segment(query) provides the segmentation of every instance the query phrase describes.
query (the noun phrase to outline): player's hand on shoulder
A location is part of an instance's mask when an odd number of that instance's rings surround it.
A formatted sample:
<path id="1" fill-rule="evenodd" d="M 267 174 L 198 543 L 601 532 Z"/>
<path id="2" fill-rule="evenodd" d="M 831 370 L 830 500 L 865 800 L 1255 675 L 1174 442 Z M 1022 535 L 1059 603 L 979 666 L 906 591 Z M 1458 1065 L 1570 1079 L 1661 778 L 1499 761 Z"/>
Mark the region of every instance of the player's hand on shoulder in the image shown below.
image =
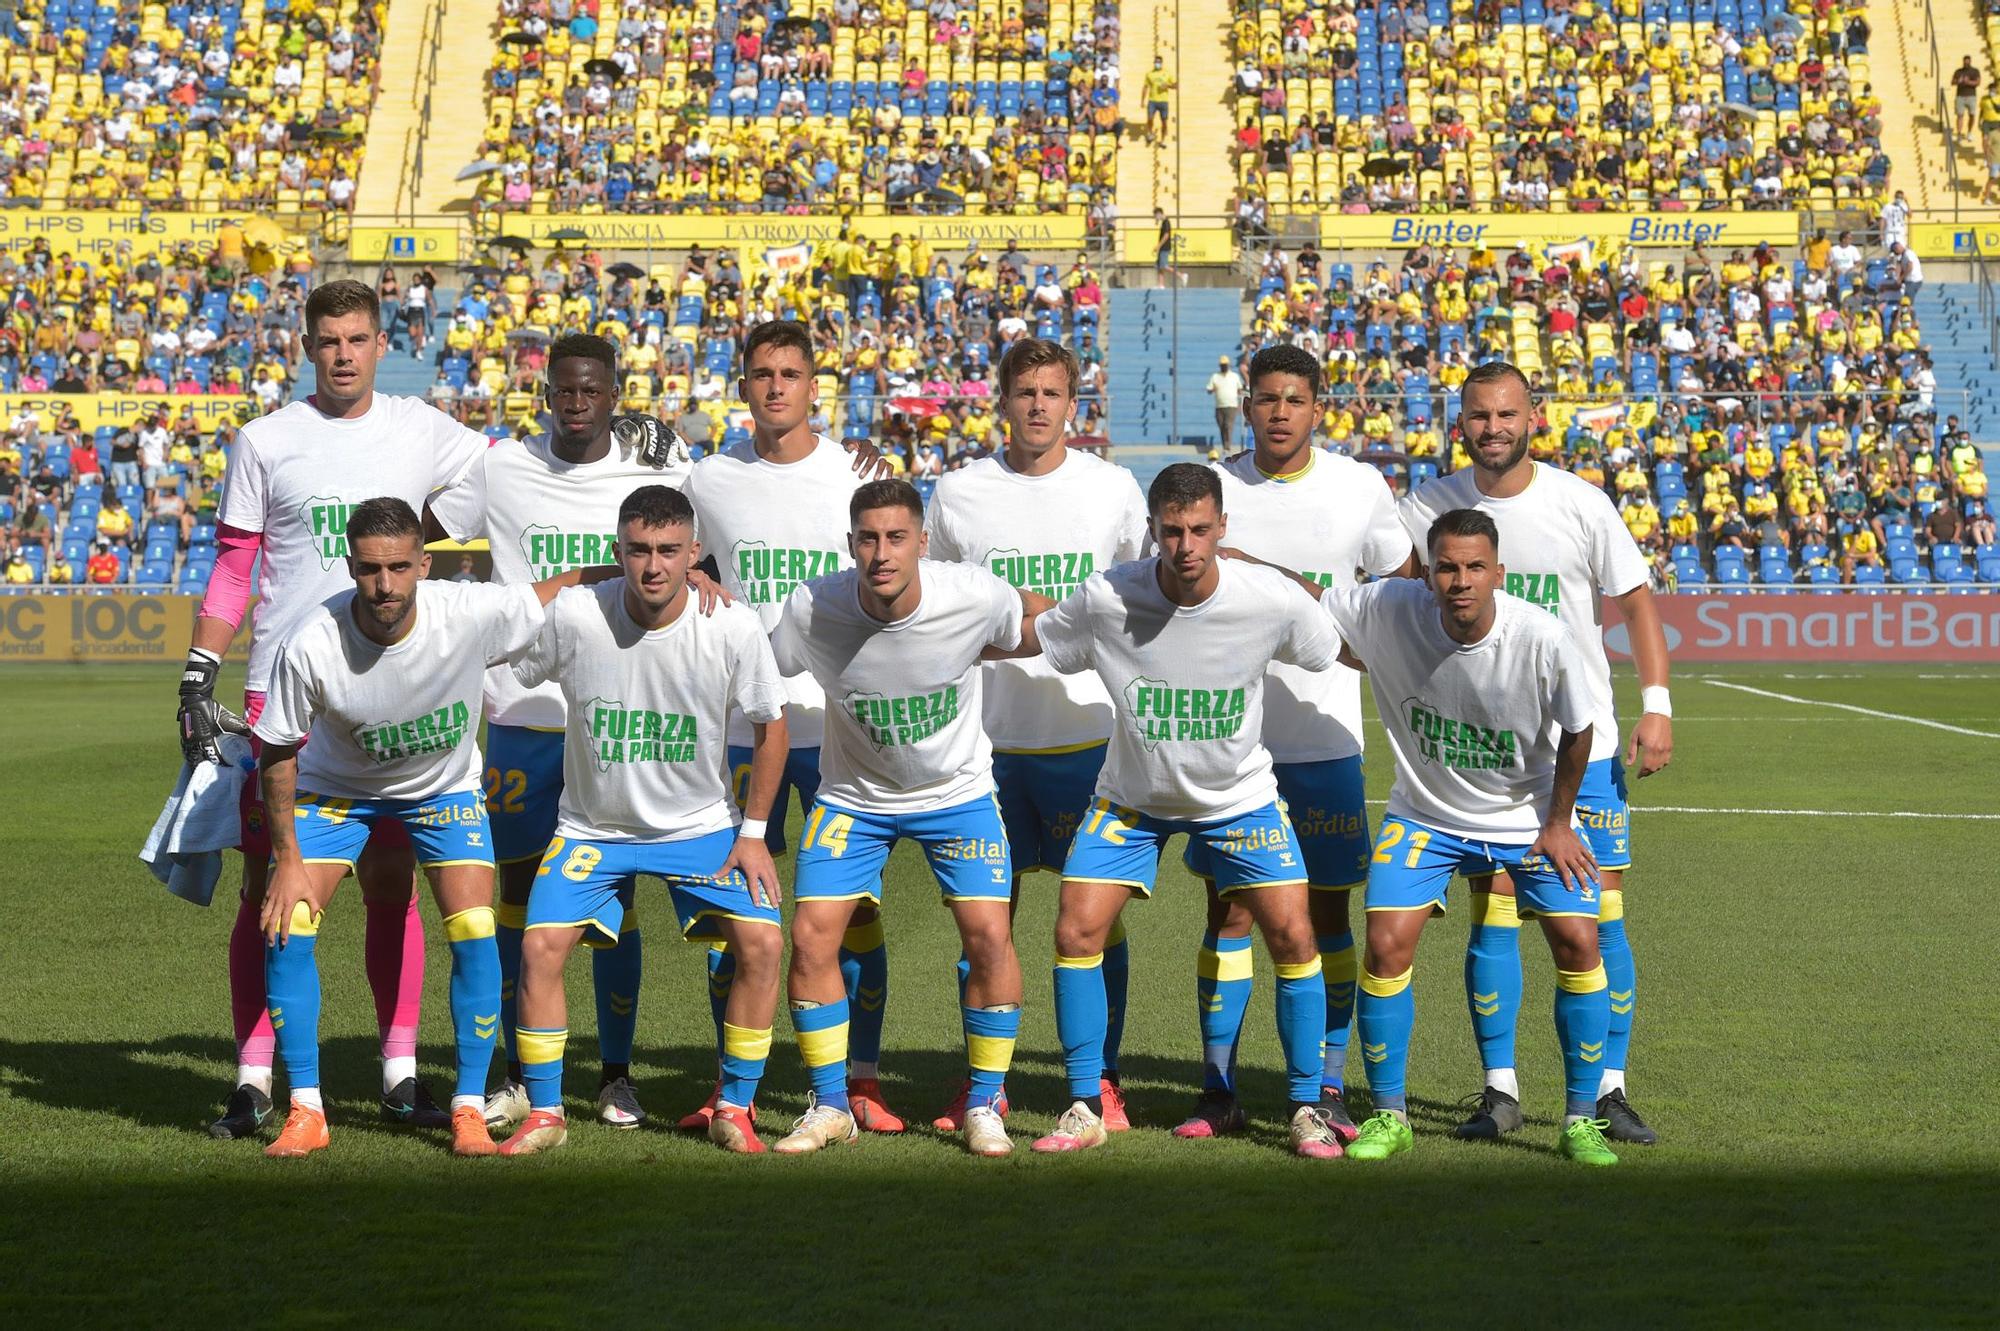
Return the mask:
<path id="1" fill-rule="evenodd" d="M 665 422 L 649 413 L 616 415 L 612 422 L 614 434 L 637 461 L 656 470 L 690 463 L 691 451 L 685 440 Z"/>
<path id="2" fill-rule="evenodd" d="M 850 455 L 852 471 L 867 480 L 879 480 L 892 478 L 895 470 L 880 450 L 870 440 L 857 438 L 846 440 L 843 446 Z"/>
<path id="3" fill-rule="evenodd" d="M 698 608 L 704 616 L 712 616 L 719 607 L 734 604 L 733 599 L 722 585 L 699 568 L 689 572 L 688 586 L 696 595 Z"/>
<path id="4" fill-rule="evenodd" d="M 1638 777 L 1642 779 L 1666 768 L 1671 760 L 1673 749 L 1672 723 L 1669 717 L 1656 713 L 1645 713 L 1632 730 L 1624 760 L 1626 767 L 1635 769 Z"/>

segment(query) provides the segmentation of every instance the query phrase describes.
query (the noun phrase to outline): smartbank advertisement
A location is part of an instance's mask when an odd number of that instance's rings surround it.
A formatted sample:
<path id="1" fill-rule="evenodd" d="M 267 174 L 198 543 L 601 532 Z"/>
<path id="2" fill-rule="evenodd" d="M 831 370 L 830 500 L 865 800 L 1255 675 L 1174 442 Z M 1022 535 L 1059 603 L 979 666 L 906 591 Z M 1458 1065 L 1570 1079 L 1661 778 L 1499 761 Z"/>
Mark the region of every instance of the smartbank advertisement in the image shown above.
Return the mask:
<path id="1" fill-rule="evenodd" d="M 1824 662 L 1831 657 L 1847 662 L 2000 663 L 2000 593 L 1933 595 L 1840 593 L 1826 594 L 1665 595 L 1656 597 L 1672 658 L 1677 662 L 1722 661 Z M 1605 599 L 1605 643 L 1613 659 L 1630 659 L 1629 635 L 1614 601 Z"/>

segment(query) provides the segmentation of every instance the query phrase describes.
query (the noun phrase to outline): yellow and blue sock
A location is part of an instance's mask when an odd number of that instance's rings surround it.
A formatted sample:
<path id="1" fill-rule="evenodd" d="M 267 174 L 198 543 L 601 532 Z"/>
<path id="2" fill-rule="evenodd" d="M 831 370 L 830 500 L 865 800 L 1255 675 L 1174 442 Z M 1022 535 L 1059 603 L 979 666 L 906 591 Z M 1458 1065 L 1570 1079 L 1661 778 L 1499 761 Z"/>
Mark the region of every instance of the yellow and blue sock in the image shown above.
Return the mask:
<path id="1" fill-rule="evenodd" d="M 1107 1025 L 1103 1056 L 1106 1077 L 1116 1083 L 1118 1074 L 1119 1058 L 1124 1031 L 1128 996 L 1130 951 L 1124 924 L 1120 915 L 1112 924 L 1104 954 L 1103 972 L 1107 1006 Z"/>
<path id="2" fill-rule="evenodd" d="M 752 1106 L 765 1069 L 772 1041 L 772 1028 L 753 1029 L 737 1026 L 724 1021 L 723 1026 L 719 1102 L 746 1109 Z"/>
<path id="3" fill-rule="evenodd" d="M 839 957 L 851 1013 L 850 1051 L 854 1061 L 871 1066 L 879 1062 L 886 1009 L 888 965 L 882 919 L 878 916 L 875 920 L 846 929 Z"/>
<path id="4" fill-rule="evenodd" d="M 832 1002 L 818 1005 L 793 1003 L 792 1015 L 800 1051 L 807 1068 L 812 1091 L 817 1103 L 847 1111 L 849 1107 L 846 1072 L 850 1048 L 850 1004 L 844 996 Z"/>
<path id="5" fill-rule="evenodd" d="M 1335 934 L 1319 934 L 1316 941 L 1322 965 L 1326 995 L 1325 1014 L 1323 1088 L 1336 1092 L 1342 1091 L 1350 1028 L 1353 1021 L 1358 973 L 1358 956 L 1351 930 Z"/>
<path id="6" fill-rule="evenodd" d="M 290 1089 L 294 1092 L 319 1088 L 319 1028 L 322 997 L 316 962 L 316 937 L 320 919 L 303 901 L 294 907 L 289 940 L 282 945 L 265 947 L 265 982 L 270 1018 Z"/>
<path id="7" fill-rule="evenodd" d="M 1515 897 L 1487 892 L 1471 893 L 1471 924 L 1464 967 L 1467 1000 L 1484 1070 L 1512 1069 L 1515 1065 L 1516 1031 L 1523 990 L 1523 973 L 1519 947 L 1520 922 Z"/>
<path id="8" fill-rule="evenodd" d="M 626 910 L 618 942 L 612 949 L 592 949 L 592 968 L 601 1061 L 607 1067 L 607 1077 L 619 1074 L 612 1069 L 629 1069 L 636 1032 L 636 1005 L 642 981 L 643 939 L 635 909 Z"/>
<path id="9" fill-rule="evenodd" d="M 1253 969 L 1251 937 L 1229 938 L 1206 932 L 1198 960 L 1197 998 L 1203 1045 L 1203 1089 L 1234 1093 L 1238 1039 L 1251 993 Z"/>
<path id="10" fill-rule="evenodd" d="M 1622 889 L 1607 889 L 1602 892 L 1598 932 L 1599 948 L 1608 986 L 1609 1020 L 1604 1061 L 1605 1084 L 1600 1090 L 1622 1089 L 1633 1025 L 1636 996 L 1636 967 L 1626 928 Z"/>
<path id="11" fill-rule="evenodd" d="M 707 954 L 708 991 L 715 1034 L 718 1059 L 724 1054 L 726 1012 L 736 970 L 736 958 L 724 940 L 716 940 L 710 944 Z"/>
<path id="12" fill-rule="evenodd" d="M 1605 966 L 1601 964 L 1586 972 L 1555 971 L 1557 986 L 1554 1001 L 1554 1018 L 1564 1061 L 1566 1086 L 1565 1118 L 1594 1117 L 1605 1058 L 1610 1009 Z"/>
<path id="13" fill-rule="evenodd" d="M 1394 977 L 1376 977 L 1363 968 L 1358 983 L 1357 1022 L 1374 1110 L 1388 1110 L 1403 1116 L 1407 1112 L 1406 1081 L 1409 1048 L 1414 1022 L 1413 967 Z"/>
<path id="14" fill-rule="evenodd" d="M 1107 1001 L 1103 976 L 1103 953 L 1080 957 L 1056 956 L 1054 968 L 1055 1014 L 1071 1098 L 1088 1100 L 1100 1095 L 1103 1070 L 1103 1052 L 1107 1021 Z"/>
<path id="15" fill-rule="evenodd" d="M 563 1067 L 568 1032 L 566 1028 L 523 1028 L 518 1028 L 516 1039 L 522 1067 L 522 1079 L 532 1109 L 561 1112 Z"/>
<path id="16" fill-rule="evenodd" d="M 961 1006 L 970 1079 L 967 1101 L 968 1109 L 992 1105 L 1002 1093 L 1018 1036 L 1021 1018 L 1020 1005 L 1012 1003 L 990 1007 Z"/>
<path id="17" fill-rule="evenodd" d="M 526 912 L 526 904 L 513 904 L 502 901 L 495 906 L 496 935 L 501 977 L 501 1033 L 511 1078 L 520 1080 L 521 1062 L 515 1037 L 518 1014 L 517 988 L 521 964 Z"/>
<path id="18" fill-rule="evenodd" d="M 455 1031 L 458 1069 L 453 1102 L 468 1097 L 482 1100 L 499 1027 L 501 979 L 494 908 L 482 905 L 443 918 L 452 958 L 449 992 Z"/>
<path id="19" fill-rule="evenodd" d="M 1326 1001 L 1322 963 L 1317 953 L 1308 962 L 1275 964 L 1277 980 L 1275 1004 L 1280 1045 L 1285 1060 L 1290 1099 L 1295 1104 L 1317 1104 L 1321 1097 L 1321 1081 L 1323 1069 Z"/>

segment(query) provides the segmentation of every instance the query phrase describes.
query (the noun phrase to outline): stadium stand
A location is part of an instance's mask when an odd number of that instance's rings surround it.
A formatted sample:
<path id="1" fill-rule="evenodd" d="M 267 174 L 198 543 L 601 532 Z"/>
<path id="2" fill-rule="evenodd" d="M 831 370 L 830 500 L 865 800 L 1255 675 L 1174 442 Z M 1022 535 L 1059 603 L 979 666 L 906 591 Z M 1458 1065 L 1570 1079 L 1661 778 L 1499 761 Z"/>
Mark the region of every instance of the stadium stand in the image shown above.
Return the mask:
<path id="1" fill-rule="evenodd" d="M 1025 334 L 1064 340 L 1086 364 L 1078 434 L 1093 439 L 1102 409 L 1102 283 L 1081 253 L 1064 272 L 1010 248 L 995 256 L 976 250 L 958 260 L 931 254 L 921 240 L 899 238 L 881 246 L 843 239 L 821 248 L 813 267 L 787 276 L 765 272 L 746 278 L 734 254 L 693 253 L 683 262 L 659 263 L 648 274 L 632 266 L 604 269 L 593 256 L 545 259 L 540 281 L 525 256 L 476 277 L 448 313 L 431 400 L 497 435 L 533 428 L 547 341 L 558 330 L 588 328 L 625 348 L 624 406 L 673 420 L 697 447 L 726 446 L 748 437 L 747 416 L 733 410 L 740 341 L 752 324 L 777 316 L 811 321 L 819 339 L 820 429 L 830 435 L 871 438 L 905 473 L 922 482 L 996 446 L 993 369 L 1007 343 Z"/>
<path id="2" fill-rule="evenodd" d="M 1113 193 L 1117 144 L 1118 6 L 1053 0 L 838 0 L 791 12 L 787 6 L 621 0 L 502 0 L 496 20 L 500 36 L 488 83 L 485 158 L 502 166 L 480 183 L 487 205 L 532 211 L 795 212 L 838 207 L 873 212 L 1084 213 Z"/>
<path id="3" fill-rule="evenodd" d="M 1868 63 L 1869 27 L 1859 4 L 1788 5 L 1781 0 L 1632 0 L 1608 7 L 1583 0 L 1394 0 L 1356 8 L 1340 0 L 1237 0 L 1233 35 L 1239 203 L 1263 202 L 1271 215 L 1499 207 L 1509 211 L 1828 207 L 1879 197 L 1890 173 Z"/>
<path id="4" fill-rule="evenodd" d="M 1792 259 L 1764 247 L 1713 257 L 1697 245 L 1678 264 L 1624 252 L 1579 254 L 1575 245 L 1458 253 L 1420 245 L 1396 263 L 1329 260 L 1310 244 L 1298 252 L 1266 251 L 1245 352 L 1277 340 L 1297 344 L 1326 359 L 1329 379 L 1323 429 L 1329 445 L 1375 459 L 1406 485 L 1469 463 L 1454 433 L 1458 387 L 1472 366 L 1492 358 L 1513 361 L 1547 400 L 1547 424 L 1529 443 L 1535 457 L 1586 476 L 1612 494 L 1635 537 L 1654 556 L 1662 585 L 1717 583 L 1728 588 L 1982 582 L 2000 568 L 1982 458 L 1958 415 L 1940 411 L 1935 377 L 1910 298 L 1910 269 L 1840 238 L 1817 237 Z"/>
<path id="5" fill-rule="evenodd" d="M 381 23 L 387 0 L 268 0 L 141 3 L 137 0 L 48 0 L 23 6 L 17 29 L 24 40 L 1 43 L 0 133 L 20 145 L 4 162 L 9 198 L 54 207 L 119 210 L 254 207 L 292 214 L 350 207 L 373 100 Z"/>

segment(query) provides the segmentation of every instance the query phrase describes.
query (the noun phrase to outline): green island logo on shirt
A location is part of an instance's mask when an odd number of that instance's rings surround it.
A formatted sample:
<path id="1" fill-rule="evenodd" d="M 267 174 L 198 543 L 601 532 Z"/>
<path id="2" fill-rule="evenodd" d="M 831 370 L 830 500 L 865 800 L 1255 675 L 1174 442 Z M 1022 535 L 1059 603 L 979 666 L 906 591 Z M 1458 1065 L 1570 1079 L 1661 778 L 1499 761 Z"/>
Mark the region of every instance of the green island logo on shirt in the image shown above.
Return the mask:
<path id="1" fill-rule="evenodd" d="M 835 550 L 774 547 L 762 541 L 738 541 L 731 550 L 731 563 L 743 601 L 753 606 L 782 603 L 799 584 L 839 571 L 841 555 Z"/>
<path id="2" fill-rule="evenodd" d="M 574 569 L 615 563 L 615 537 L 595 532 L 566 532 L 552 525 L 535 525 L 524 529 L 521 538 L 522 552 L 532 580 L 540 581 Z"/>
<path id="3" fill-rule="evenodd" d="M 960 698 L 956 684 L 933 692 L 901 697 L 891 697 L 871 692 L 850 693 L 842 705 L 878 749 L 918 743 L 935 735 L 960 715 Z"/>
<path id="4" fill-rule="evenodd" d="M 1554 614 L 1560 614 L 1560 588 L 1559 575 L 1552 573 L 1519 573 L 1508 571 L 1504 579 L 1504 589 L 1508 594 L 1530 602 Z"/>
<path id="5" fill-rule="evenodd" d="M 592 756 L 600 772 L 607 772 L 616 764 L 694 763 L 697 756 L 697 724 L 695 716 L 628 707 L 620 701 L 591 698 L 581 709 L 587 717 Z"/>
<path id="6" fill-rule="evenodd" d="M 1162 680 L 1136 678 L 1124 689 L 1127 706 L 1145 746 L 1151 751 L 1162 741 L 1213 741 L 1233 738 L 1240 732 L 1245 718 L 1246 694 L 1244 687 L 1215 689 L 1180 687 Z"/>
<path id="7" fill-rule="evenodd" d="M 316 496 L 304 500 L 298 513 L 320 558 L 323 570 L 329 570 L 347 557 L 349 550 L 346 534 L 351 505 L 336 497 Z"/>
<path id="8" fill-rule="evenodd" d="M 457 701 L 410 720 L 361 724 L 354 727 L 351 732 L 357 746 L 372 760 L 383 763 L 423 754 L 451 750 L 464 740 L 474 724 L 474 716 L 465 701 Z"/>
<path id="9" fill-rule="evenodd" d="M 1497 730 L 1446 716 L 1419 698 L 1403 700 L 1402 710 L 1422 761 L 1462 770 L 1491 770 L 1510 769 L 1519 766 L 1517 739 L 1512 730 Z"/>
<path id="10" fill-rule="evenodd" d="M 1075 591 L 1094 572 L 1095 562 L 1092 552 L 1056 552 L 1037 554 L 1025 554 L 1016 548 L 990 550 L 983 561 L 993 574 L 1017 589 L 1025 589 L 1054 600 L 1061 600 Z"/>

